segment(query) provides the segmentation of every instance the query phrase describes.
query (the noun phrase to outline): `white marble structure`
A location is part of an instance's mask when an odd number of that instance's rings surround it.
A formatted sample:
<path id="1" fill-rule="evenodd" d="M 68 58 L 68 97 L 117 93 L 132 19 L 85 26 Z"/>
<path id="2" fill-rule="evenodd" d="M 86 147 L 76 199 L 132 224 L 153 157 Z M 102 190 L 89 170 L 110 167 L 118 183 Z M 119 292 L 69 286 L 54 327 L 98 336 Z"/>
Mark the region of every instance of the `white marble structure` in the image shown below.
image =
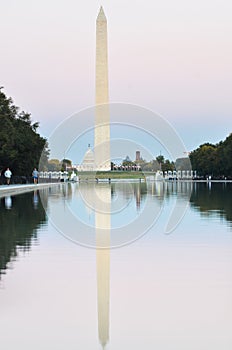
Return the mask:
<path id="1" fill-rule="evenodd" d="M 96 22 L 96 99 L 95 124 L 94 147 L 95 166 L 97 170 L 107 171 L 111 170 L 110 149 L 110 116 L 108 102 L 109 102 L 108 87 L 108 61 L 107 38 L 107 20 L 102 7 L 101 6 Z"/>
<path id="2" fill-rule="evenodd" d="M 94 154 L 90 147 L 90 145 L 88 145 L 88 148 L 86 152 L 83 160 L 80 166 L 77 167 L 77 170 L 80 171 L 95 171 L 95 165 Z"/>

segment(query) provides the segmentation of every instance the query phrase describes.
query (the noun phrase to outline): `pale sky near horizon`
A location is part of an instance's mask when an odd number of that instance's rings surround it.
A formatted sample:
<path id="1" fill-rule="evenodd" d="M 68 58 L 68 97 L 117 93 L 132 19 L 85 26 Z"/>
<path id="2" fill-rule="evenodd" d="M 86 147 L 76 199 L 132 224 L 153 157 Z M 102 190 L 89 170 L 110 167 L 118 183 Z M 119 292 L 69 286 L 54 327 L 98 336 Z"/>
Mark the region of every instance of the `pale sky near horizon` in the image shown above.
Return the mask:
<path id="1" fill-rule="evenodd" d="M 4 92 L 13 98 L 16 105 L 27 111 L 31 112 L 33 119 L 40 122 L 40 132 L 47 137 L 60 122 L 71 115 L 94 104 L 95 88 L 95 21 L 101 4 L 108 20 L 109 69 L 110 101 L 129 103 L 145 107 L 164 116 L 175 128 L 189 150 L 196 148 L 202 143 L 207 141 L 215 143 L 225 138 L 232 130 L 232 100 L 231 96 L 232 86 L 232 23 L 231 19 L 232 5 L 231 0 L 200 0 L 190 1 L 182 0 L 150 1 L 130 0 L 92 1 L 66 0 L 54 1 L 12 0 L 4 1 L 0 0 L 0 26 L 1 44 L 0 67 L 0 85 L 4 87 Z"/>

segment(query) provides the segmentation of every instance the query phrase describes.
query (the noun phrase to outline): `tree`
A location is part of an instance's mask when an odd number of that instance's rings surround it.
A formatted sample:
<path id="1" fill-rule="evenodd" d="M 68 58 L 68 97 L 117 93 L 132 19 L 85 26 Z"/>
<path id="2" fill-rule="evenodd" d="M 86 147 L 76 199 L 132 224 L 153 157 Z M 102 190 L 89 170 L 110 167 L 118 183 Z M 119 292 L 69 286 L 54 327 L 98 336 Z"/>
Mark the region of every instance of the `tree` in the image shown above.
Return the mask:
<path id="1" fill-rule="evenodd" d="M 190 158 L 193 170 L 197 170 L 198 175 L 203 176 L 210 175 L 217 178 L 222 178 L 227 177 L 232 178 L 232 133 L 224 140 L 215 145 L 214 144 L 206 143 L 201 145 L 195 150 L 190 153 Z"/>
<path id="2" fill-rule="evenodd" d="M 41 163 L 45 167 L 47 160 L 49 151 L 48 150 L 46 139 L 42 137 L 37 133 L 38 123 L 32 123 L 31 116 L 30 114 L 23 111 L 19 113 L 19 108 L 14 105 L 12 99 L 7 97 L 0 89 L 0 126 L 1 124 L 0 133 L 0 170 L 4 170 L 5 167 L 10 167 L 14 175 L 31 175 L 32 169 L 38 166 L 42 156 Z"/>
<path id="3" fill-rule="evenodd" d="M 174 162 L 170 162 L 167 158 L 164 163 L 162 165 L 162 171 L 173 171 L 175 170 L 175 166 Z"/>
<path id="4" fill-rule="evenodd" d="M 72 168 L 72 161 L 68 159 L 63 159 L 61 162 L 62 166 L 61 164 L 61 171 L 65 171 L 69 168 Z"/>
<path id="5" fill-rule="evenodd" d="M 160 164 L 156 161 L 158 160 L 152 160 L 149 162 L 143 162 L 143 164 L 141 164 L 141 167 L 143 171 L 156 171 L 160 169 Z"/>
<path id="6" fill-rule="evenodd" d="M 160 155 L 156 157 L 156 159 L 159 164 L 163 164 L 165 159 L 164 160 L 164 156 Z"/>
<path id="7" fill-rule="evenodd" d="M 220 170 L 220 174 L 223 175 L 232 177 L 232 134 L 230 134 L 225 140 L 224 142 L 220 142 L 218 145 L 218 166 Z"/>
<path id="8" fill-rule="evenodd" d="M 164 156 L 160 155 L 156 157 L 156 163 L 157 161 L 159 165 L 159 169 L 163 171 L 171 171 L 175 170 L 175 166 L 174 162 L 172 162 L 169 160 L 164 158 Z"/>
<path id="9" fill-rule="evenodd" d="M 50 159 L 48 162 L 48 171 L 60 171 L 61 169 L 62 164 L 61 163 L 58 159 Z"/>
<path id="10" fill-rule="evenodd" d="M 192 166 L 192 168 L 197 170 L 197 173 L 201 176 L 205 176 L 209 175 L 213 176 L 218 175 L 220 171 L 219 168 L 219 161 L 218 157 L 217 146 L 209 143 L 205 143 L 198 148 L 192 152 L 190 154 L 190 158 Z"/>

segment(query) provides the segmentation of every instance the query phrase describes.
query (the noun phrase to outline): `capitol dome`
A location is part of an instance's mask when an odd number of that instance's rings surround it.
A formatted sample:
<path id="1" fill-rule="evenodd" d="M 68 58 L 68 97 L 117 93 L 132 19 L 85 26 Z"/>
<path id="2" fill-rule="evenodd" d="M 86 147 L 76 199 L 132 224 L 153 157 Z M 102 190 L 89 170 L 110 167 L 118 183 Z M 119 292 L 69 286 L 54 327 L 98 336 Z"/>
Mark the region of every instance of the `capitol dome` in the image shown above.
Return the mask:
<path id="1" fill-rule="evenodd" d="M 81 166 L 84 171 L 93 171 L 95 169 L 94 154 L 90 147 L 90 145 L 88 149 L 86 152 Z"/>

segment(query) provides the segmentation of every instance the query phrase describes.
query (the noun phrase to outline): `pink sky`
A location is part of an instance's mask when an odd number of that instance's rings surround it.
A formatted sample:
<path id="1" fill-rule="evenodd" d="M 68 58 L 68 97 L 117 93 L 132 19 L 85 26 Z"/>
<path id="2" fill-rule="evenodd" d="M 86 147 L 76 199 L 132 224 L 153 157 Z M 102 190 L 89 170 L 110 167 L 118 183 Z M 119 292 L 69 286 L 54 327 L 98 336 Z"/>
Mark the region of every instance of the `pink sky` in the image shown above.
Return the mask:
<path id="1" fill-rule="evenodd" d="M 232 130 L 232 101 L 231 97 L 232 85 L 232 24 L 231 17 L 232 5 L 230 0 L 204 0 L 186 1 L 182 0 L 152 1 L 121 0 L 103 1 L 84 1 L 72 0 L 48 1 L 11 0 L 1 3 L 0 22 L 1 44 L 0 69 L 1 85 L 8 96 L 12 96 L 17 105 L 32 113 L 33 118 L 41 123 L 40 132 L 45 136 L 49 136 L 55 126 L 70 115 L 94 104 L 95 72 L 95 21 L 100 5 L 103 5 L 108 21 L 109 59 L 110 101 L 131 103 L 145 107 L 161 114 L 176 128 L 188 148 L 192 149 L 206 141 L 216 142 L 226 137 Z"/>

